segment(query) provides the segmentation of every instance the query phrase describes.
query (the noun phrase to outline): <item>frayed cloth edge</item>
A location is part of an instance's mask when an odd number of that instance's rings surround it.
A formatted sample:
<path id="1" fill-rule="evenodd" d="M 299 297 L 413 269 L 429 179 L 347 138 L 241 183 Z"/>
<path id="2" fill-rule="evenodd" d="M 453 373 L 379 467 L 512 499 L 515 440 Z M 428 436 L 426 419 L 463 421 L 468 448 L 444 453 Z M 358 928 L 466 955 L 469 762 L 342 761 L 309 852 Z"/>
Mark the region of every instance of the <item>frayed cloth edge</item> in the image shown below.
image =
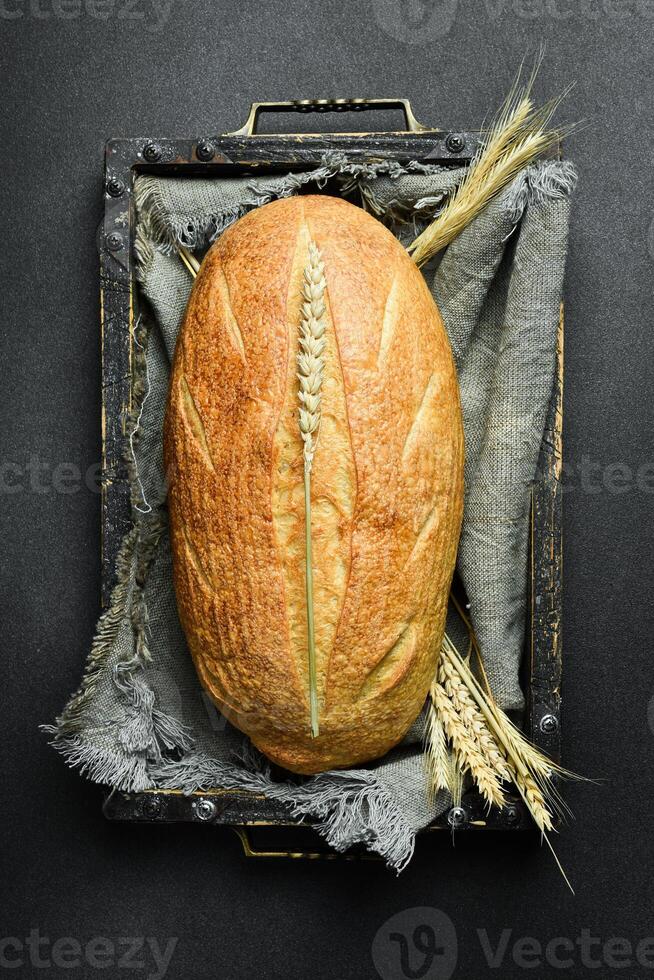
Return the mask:
<path id="1" fill-rule="evenodd" d="M 382 161 L 371 164 L 353 162 L 344 154 L 338 152 L 325 153 L 318 168 L 299 174 L 291 173 L 265 181 L 255 178 L 246 185 L 247 194 L 239 204 L 199 218 L 191 215 L 172 216 L 163 195 L 161 178 L 148 175 L 139 177 L 135 182 L 134 197 L 139 217 L 135 246 L 139 264 L 149 265 L 154 247 L 168 254 L 180 246 L 194 250 L 214 241 L 224 230 L 249 211 L 277 199 L 293 196 L 311 182 L 321 189 L 329 178 L 339 175 L 347 179 L 341 190 L 345 193 L 360 181 L 384 174 L 394 179 L 410 173 L 434 173 L 444 169 L 439 165 L 422 164 L 413 161 L 403 166 L 394 161 Z M 141 269 L 139 279 L 145 274 Z"/>
<path id="2" fill-rule="evenodd" d="M 69 699 L 60 717 L 55 720 L 56 729 L 61 736 L 67 736 L 75 734 L 79 731 L 82 723 L 84 710 L 95 692 L 96 681 L 104 669 L 114 641 L 124 621 L 130 589 L 131 568 L 139 534 L 139 527 L 134 527 L 124 538 L 116 561 L 117 581 L 111 594 L 109 606 L 100 618 L 97 630 L 79 687 Z"/>
<path id="3" fill-rule="evenodd" d="M 411 860 L 415 846 L 415 830 L 407 823 L 393 797 L 379 784 L 374 771 L 350 771 L 323 773 L 297 785 L 274 782 L 266 759 L 247 745 L 243 756 L 236 759 L 233 765 L 215 760 L 203 753 L 189 755 L 177 762 L 166 762 L 159 766 L 150 766 L 148 771 L 158 789 L 179 789 L 187 794 L 216 788 L 231 789 L 263 794 L 288 806 L 292 816 L 311 823 L 330 846 L 341 854 L 357 843 L 379 855 L 399 874 Z"/>
<path id="4" fill-rule="evenodd" d="M 545 160 L 534 163 L 527 167 L 518 175 L 504 192 L 503 203 L 514 224 L 519 222 L 527 208 L 533 206 L 539 207 L 550 201 L 563 199 L 570 196 L 574 191 L 578 177 L 574 164 L 570 161 Z"/>
<path id="5" fill-rule="evenodd" d="M 41 730 L 57 734 L 51 745 L 65 757 L 69 764 L 96 781 L 103 782 L 102 772 L 124 772 L 127 780 L 133 780 L 128 754 L 133 754 L 138 763 L 136 781 L 142 781 L 141 765 L 147 767 L 148 762 L 162 762 L 164 752 L 173 750 L 190 751 L 194 743 L 186 726 L 157 707 L 155 694 L 143 679 L 143 670 L 151 660 L 148 644 L 148 612 L 144 592 L 145 583 L 166 524 L 163 514 L 151 509 L 151 515 L 139 510 L 140 518 L 124 538 L 116 562 L 117 578 L 107 611 L 100 617 L 99 625 L 80 685 L 53 726 L 41 726 Z M 96 683 L 101 673 L 106 670 L 113 643 L 128 614 L 134 635 L 134 655 L 113 665 L 110 679 L 123 695 L 125 711 L 118 740 L 127 756 L 111 753 L 80 738 L 85 724 L 85 711 L 96 690 Z M 137 438 L 143 400 L 147 397 L 146 329 L 139 320 L 134 330 L 144 342 L 138 343 L 134 366 L 134 405 L 128 423 L 128 436 L 125 452 L 132 491 L 132 507 L 138 510 L 135 488 L 139 483 L 133 440 Z"/>
<path id="6" fill-rule="evenodd" d="M 39 729 L 47 734 L 51 734 L 55 736 L 49 743 L 64 759 L 70 767 L 77 770 L 92 781 L 126 792 L 138 792 L 153 788 L 153 782 L 148 773 L 148 765 L 145 757 L 136 755 L 122 756 L 92 744 L 78 734 L 63 736 L 57 726 L 42 725 Z"/>
<path id="7" fill-rule="evenodd" d="M 229 226 L 250 210 L 265 202 L 253 197 L 244 201 L 239 205 L 198 219 L 187 216 L 174 218 L 168 214 L 168 208 L 162 197 L 161 178 L 142 175 L 135 183 L 134 197 L 139 217 L 139 224 L 136 236 L 135 247 L 139 263 L 151 261 L 153 249 L 158 249 L 166 254 L 173 253 L 179 245 L 195 250 L 214 240 Z M 139 270 L 139 279 L 143 280 L 147 270 Z"/>

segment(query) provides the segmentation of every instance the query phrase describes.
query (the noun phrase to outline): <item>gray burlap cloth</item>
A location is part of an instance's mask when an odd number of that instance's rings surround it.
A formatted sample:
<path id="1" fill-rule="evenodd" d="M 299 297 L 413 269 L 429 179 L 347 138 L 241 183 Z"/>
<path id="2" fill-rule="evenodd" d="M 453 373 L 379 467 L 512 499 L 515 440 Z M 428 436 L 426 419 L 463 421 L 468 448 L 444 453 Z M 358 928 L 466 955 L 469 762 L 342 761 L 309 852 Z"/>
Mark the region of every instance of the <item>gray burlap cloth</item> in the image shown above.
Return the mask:
<path id="1" fill-rule="evenodd" d="M 304 779 L 274 773 L 242 734 L 225 722 L 200 689 L 179 623 L 172 581 L 162 454 L 162 425 L 171 358 L 193 280 L 173 248 L 177 242 L 201 251 L 241 214 L 272 199 L 329 183 L 334 193 L 361 194 L 366 207 L 408 243 L 461 180 L 462 170 L 390 164 L 362 166 L 331 156 L 313 173 L 263 178 L 196 179 L 139 177 L 136 188 L 139 279 L 153 315 L 144 315 L 137 326 L 134 388 L 137 404 L 128 445 L 135 525 L 123 544 L 111 607 L 101 618 L 82 684 L 53 728 L 55 747 L 92 779 L 119 789 L 180 788 L 187 792 L 217 787 L 253 790 L 285 801 L 294 813 L 312 820 L 332 845 L 340 850 L 361 841 L 399 871 L 412 855 L 415 834 L 448 805 L 443 793 L 434 800 L 427 794 L 422 748 L 422 714 L 401 746 L 372 766 Z M 476 218 L 446 251 L 438 267 L 424 270 L 449 333 L 460 380 L 466 437 L 465 514 L 457 564 L 494 692 L 505 709 L 519 709 L 523 702 L 518 677 L 525 629 L 529 499 L 554 379 L 556 339 L 565 262 L 570 193 L 574 184 L 574 169 L 567 163 L 545 162 L 529 168 Z M 451 615 L 448 626 L 456 641 L 458 625 Z"/>

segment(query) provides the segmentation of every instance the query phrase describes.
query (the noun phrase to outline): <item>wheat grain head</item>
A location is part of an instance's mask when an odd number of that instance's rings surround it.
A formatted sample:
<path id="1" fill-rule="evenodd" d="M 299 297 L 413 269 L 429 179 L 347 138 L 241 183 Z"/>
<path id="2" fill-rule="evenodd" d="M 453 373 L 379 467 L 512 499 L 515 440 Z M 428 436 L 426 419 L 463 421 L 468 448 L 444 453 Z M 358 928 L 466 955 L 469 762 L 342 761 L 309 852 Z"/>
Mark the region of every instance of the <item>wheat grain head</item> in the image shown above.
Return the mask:
<path id="1" fill-rule="evenodd" d="M 480 792 L 490 805 L 503 806 L 505 801 L 498 776 L 492 769 L 483 754 L 473 733 L 468 730 L 454 707 L 442 685 L 437 682 L 432 685 L 432 694 L 436 710 L 441 720 L 447 736 L 451 742 L 459 764 L 459 768 L 464 772 L 469 771 Z"/>
<path id="2" fill-rule="evenodd" d="M 317 443 L 321 414 L 321 395 L 325 362 L 323 356 L 325 348 L 324 296 L 326 284 L 322 259 L 316 244 L 310 241 L 308 262 L 304 270 L 302 293 L 302 314 L 299 339 L 299 352 L 297 357 L 299 388 L 299 425 L 302 438 L 305 467 L 310 470 Z"/>

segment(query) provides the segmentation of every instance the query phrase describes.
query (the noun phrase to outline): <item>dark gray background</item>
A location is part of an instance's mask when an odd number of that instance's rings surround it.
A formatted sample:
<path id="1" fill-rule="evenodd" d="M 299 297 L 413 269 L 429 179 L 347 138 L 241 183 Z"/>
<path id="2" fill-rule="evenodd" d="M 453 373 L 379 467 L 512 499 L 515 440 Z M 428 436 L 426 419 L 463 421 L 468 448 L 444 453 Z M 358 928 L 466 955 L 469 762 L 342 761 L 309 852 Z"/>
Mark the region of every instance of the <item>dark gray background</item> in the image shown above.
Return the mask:
<path id="1" fill-rule="evenodd" d="M 594 968 L 577 945 L 573 967 L 521 967 L 512 960 L 511 943 L 523 937 L 578 939 L 584 929 L 604 942 L 618 936 L 634 944 L 654 934 L 653 900 L 654 735 L 652 731 L 652 546 L 654 406 L 652 395 L 652 218 L 653 92 L 650 78 L 654 0 L 524 0 L 339 2 L 196 0 L 154 10 L 150 0 L 103 0 L 5 0 L 0 7 L 0 36 L 4 58 L 1 197 L 2 479 L 1 509 L 3 698 L 3 892 L 0 937 L 25 938 L 33 927 L 49 939 L 141 936 L 180 939 L 167 976 L 178 978 L 376 978 L 372 939 L 390 916 L 421 905 L 442 911 L 453 921 L 459 943 L 457 977 L 549 975 L 648 976 L 654 972 L 593 944 Z M 580 168 L 567 281 L 564 750 L 567 765 L 602 782 L 572 785 L 566 795 L 578 819 L 555 842 L 577 896 L 568 894 L 546 849 L 425 843 L 399 880 L 375 863 L 247 862 L 235 840 L 200 827 L 156 830 L 108 825 L 100 815 L 100 792 L 65 768 L 36 727 L 56 715 L 78 680 L 99 608 L 99 497 L 85 488 L 57 493 L 51 471 L 64 461 L 86 470 L 100 457 L 98 282 L 94 235 L 100 215 L 102 145 L 107 136 L 193 135 L 237 128 L 251 100 L 355 95 L 410 97 L 417 118 L 435 125 L 475 128 L 502 99 L 524 54 L 533 53 L 544 39 L 548 48 L 536 91 L 546 98 L 577 82 L 560 118 L 588 123 L 567 147 Z M 20 976 L 147 976 L 153 967 L 149 956 L 140 970 L 32 967 L 26 951 Z M 513 930 L 503 967 L 493 971 L 484 960 L 477 929 L 486 929 L 494 946 L 504 928 Z M 409 937 L 421 918 L 437 913 L 405 913 L 398 928 Z M 375 948 L 391 952 L 387 926 Z M 444 968 L 421 975 L 442 980 L 451 974 Z"/>

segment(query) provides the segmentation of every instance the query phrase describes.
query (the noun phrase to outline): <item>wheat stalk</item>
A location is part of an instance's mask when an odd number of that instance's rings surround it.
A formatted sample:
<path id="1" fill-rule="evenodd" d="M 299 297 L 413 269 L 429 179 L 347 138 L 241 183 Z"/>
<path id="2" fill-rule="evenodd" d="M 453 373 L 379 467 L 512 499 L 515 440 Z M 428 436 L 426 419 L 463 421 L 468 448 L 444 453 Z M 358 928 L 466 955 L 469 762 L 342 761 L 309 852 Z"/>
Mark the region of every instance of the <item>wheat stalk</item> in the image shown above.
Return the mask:
<path id="1" fill-rule="evenodd" d="M 461 806 L 462 802 L 464 778 L 464 774 L 458 762 L 457 757 L 455 752 L 449 752 L 449 771 L 450 789 L 453 806 Z"/>
<path id="2" fill-rule="evenodd" d="M 323 357 L 325 348 L 324 296 L 326 284 L 322 259 L 315 243 L 309 242 L 308 262 L 304 270 L 302 314 L 299 333 L 299 352 L 297 358 L 299 387 L 298 396 L 300 404 L 298 418 L 300 431 L 303 442 L 305 518 L 306 582 L 306 602 L 307 606 L 310 718 L 312 738 L 319 735 L 313 591 L 311 513 L 311 471 L 318 438 L 321 416 L 321 395 L 325 362 Z"/>
<path id="3" fill-rule="evenodd" d="M 477 658 L 481 680 L 477 679 L 469 664 L 469 657 L 462 657 L 450 637 L 445 633 L 437 677 L 430 690 L 430 710 L 442 720 L 443 729 L 455 750 L 451 757 L 457 769 L 459 785 L 464 772 L 469 772 L 484 797 L 490 802 L 487 770 L 478 766 L 479 756 L 484 760 L 500 789 L 503 782 L 513 783 L 548 846 L 567 885 L 575 893 L 548 836 L 555 829 L 554 814 L 562 815 L 566 808 L 553 782 L 556 776 L 579 778 L 548 758 L 529 742 L 498 705 L 492 693 L 475 633 L 468 614 L 452 594 L 451 599 L 467 628 L 470 640 L 469 649 Z M 434 720 L 428 716 L 426 756 L 428 773 L 432 778 L 435 768 L 435 758 L 442 758 L 443 746 L 432 739 L 439 729 Z M 448 785 L 455 805 L 461 793 L 453 788 L 456 777 L 450 776 Z M 469 742 L 467 759 L 455 743 L 455 738 Z"/>
<path id="4" fill-rule="evenodd" d="M 499 787 L 498 775 L 507 771 L 541 833 L 570 891 L 574 894 L 574 890 L 560 862 L 548 835 L 554 828 L 553 811 L 560 809 L 560 800 L 551 780 L 554 772 L 565 772 L 527 742 L 497 705 L 490 692 L 486 694 L 476 680 L 467 663 L 460 656 L 448 637 L 443 645 L 439 677 L 448 678 L 449 668 L 442 665 L 447 662 L 458 674 L 460 682 L 465 685 L 484 719 L 488 730 L 503 761 L 498 769 L 490 765 L 489 770 L 495 782 L 489 782 L 487 772 L 479 763 L 477 751 L 488 765 L 488 757 L 484 758 L 482 738 L 478 729 L 468 730 L 448 697 L 446 688 L 438 682 L 433 683 L 430 692 L 435 711 L 442 717 L 444 727 L 455 749 L 453 758 L 458 770 L 451 783 L 458 777 L 458 788 L 451 791 L 454 805 L 460 801 L 462 776 L 465 771 L 470 772 L 480 791 L 489 803 L 496 802 L 501 807 L 504 801 L 502 794 L 500 803 L 492 799 L 493 792 Z M 462 741 L 465 737 L 472 743 L 468 748 L 468 759 L 457 747 L 456 738 Z M 451 680 L 449 689 L 454 691 L 460 686 Z M 479 650 L 472 631 L 474 649 Z M 470 712 L 466 711 L 463 717 L 470 717 Z M 429 744 L 427 754 L 432 750 Z"/>
<path id="5" fill-rule="evenodd" d="M 441 720 L 447 736 L 451 743 L 459 766 L 463 773 L 469 772 L 480 791 L 489 804 L 503 807 L 505 800 L 498 776 L 492 769 L 480 748 L 474 733 L 470 731 L 454 706 L 442 684 L 436 681 L 432 684 L 430 693 L 433 704 Z"/>
<path id="6" fill-rule="evenodd" d="M 471 651 L 474 651 L 483 684 L 483 689 L 479 684 L 475 675 L 470 672 L 471 681 L 479 687 L 481 695 L 487 699 L 489 709 L 494 713 L 498 724 L 502 727 L 506 740 L 510 746 L 512 755 L 518 756 L 539 781 L 551 781 L 552 776 L 556 774 L 562 777 L 579 779 L 583 778 L 562 767 L 539 751 L 523 734 L 497 704 L 494 698 L 474 629 L 466 611 L 452 592 L 450 598 L 466 627 L 469 634 Z M 444 643 L 450 643 L 454 654 L 462 660 L 451 640 L 446 636 Z M 562 804 L 556 792 L 552 786 L 553 793 Z"/>
<path id="7" fill-rule="evenodd" d="M 427 720 L 425 732 L 426 746 L 425 759 L 428 777 L 427 782 L 429 795 L 433 798 L 440 790 L 448 790 L 452 793 L 452 785 L 451 780 L 452 770 L 449 750 L 447 744 L 447 738 L 442 721 L 435 707 L 434 698 L 430 697 L 428 702 L 427 713 Z"/>
<path id="8" fill-rule="evenodd" d="M 559 795 L 551 781 L 555 773 L 563 770 L 528 743 L 497 704 L 491 694 L 484 692 L 469 667 L 457 652 L 453 643 L 449 641 L 443 648 L 443 654 L 466 686 L 484 719 L 504 758 L 513 782 L 524 800 L 535 822 L 542 832 L 553 830 L 553 813 L 561 811 L 561 803 Z"/>
<path id="9" fill-rule="evenodd" d="M 561 132 L 547 128 L 553 115 L 564 96 L 536 109 L 530 92 L 536 74 L 536 68 L 525 87 L 521 90 L 518 77 L 490 129 L 481 151 L 471 164 L 462 182 L 435 219 L 408 247 L 415 263 L 420 267 L 457 237 L 476 215 L 529 164 L 561 139 Z"/>
<path id="10" fill-rule="evenodd" d="M 324 298 L 325 286 L 324 265 L 317 247 L 312 241 L 309 245 L 309 260 L 304 270 L 302 316 L 300 327 L 299 352 L 297 359 L 299 386 L 299 426 L 304 445 L 304 466 L 310 471 L 316 447 L 321 415 L 321 393 L 324 369 L 325 331 L 324 315 L 325 311 Z"/>
<path id="11" fill-rule="evenodd" d="M 509 781 L 511 776 L 506 760 L 489 729 L 484 717 L 477 707 L 476 703 L 469 693 L 468 688 L 452 665 L 448 657 L 442 655 L 440 669 L 440 681 L 463 722 L 477 741 L 481 752 L 489 765 L 501 780 Z M 444 645 L 451 642 L 446 634 L 444 638 Z"/>
<path id="12" fill-rule="evenodd" d="M 200 269 L 200 263 L 189 249 L 181 245 L 176 246 L 179 257 L 193 278 L 195 279 Z"/>

